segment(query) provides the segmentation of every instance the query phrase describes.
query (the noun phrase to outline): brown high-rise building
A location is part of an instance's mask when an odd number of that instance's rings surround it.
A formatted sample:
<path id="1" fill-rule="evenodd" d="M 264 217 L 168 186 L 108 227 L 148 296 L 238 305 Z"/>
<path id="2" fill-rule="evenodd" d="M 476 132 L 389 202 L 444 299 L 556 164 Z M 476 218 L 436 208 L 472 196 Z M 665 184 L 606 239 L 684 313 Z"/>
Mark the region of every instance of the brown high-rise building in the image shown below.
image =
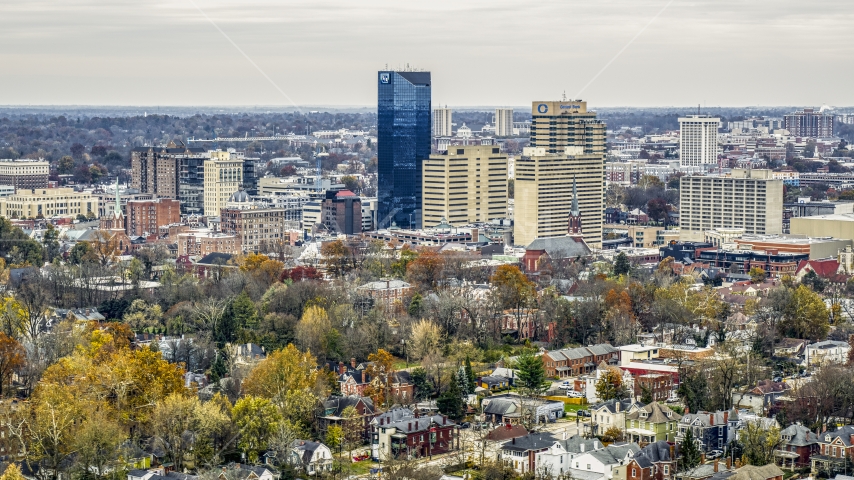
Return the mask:
<path id="1" fill-rule="evenodd" d="M 126 217 L 126 233 L 130 236 L 144 236 L 158 233 L 160 227 L 171 224 L 179 223 L 181 218 L 179 201 L 171 198 L 161 198 L 153 200 L 136 200 L 128 201 L 126 208 L 127 212 Z"/>
<path id="2" fill-rule="evenodd" d="M 330 233 L 341 233 L 349 235 L 356 234 L 360 234 L 362 230 L 361 205 L 361 200 L 359 196 L 348 190 L 341 190 L 339 191 L 327 191 L 322 207 L 322 222 L 326 226 Z"/>
<path id="3" fill-rule="evenodd" d="M 177 199 L 192 193 L 192 198 L 184 199 L 186 204 L 190 206 L 201 202 L 201 193 L 202 175 L 198 170 L 205 155 L 205 149 L 197 147 L 188 147 L 179 141 L 171 141 L 164 147 L 137 147 L 132 150 L 131 155 L 132 179 L 131 186 L 143 193 L 155 194 L 160 197 Z M 189 192 L 191 186 L 195 188 L 194 192 Z"/>
<path id="4" fill-rule="evenodd" d="M 548 154 L 563 154 L 566 147 L 581 147 L 583 154 L 598 154 L 604 157 L 605 149 L 606 125 L 601 121 L 597 119 L 596 113 L 587 110 L 587 102 L 579 100 L 565 101 L 536 101 L 532 103 L 532 121 L 530 133 L 530 147 L 543 147 Z"/>
<path id="5" fill-rule="evenodd" d="M 812 108 L 805 108 L 802 110 L 791 113 L 784 116 L 784 127 L 792 136 L 801 137 L 820 138 L 833 136 L 833 129 L 835 116 Z"/>

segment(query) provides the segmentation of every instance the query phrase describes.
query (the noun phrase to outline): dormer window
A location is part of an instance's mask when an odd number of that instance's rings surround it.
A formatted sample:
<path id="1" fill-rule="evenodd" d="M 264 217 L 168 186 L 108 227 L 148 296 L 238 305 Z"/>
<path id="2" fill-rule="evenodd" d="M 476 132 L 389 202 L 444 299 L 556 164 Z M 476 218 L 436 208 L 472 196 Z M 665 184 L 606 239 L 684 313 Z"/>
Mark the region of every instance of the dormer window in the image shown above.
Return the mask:
<path id="1" fill-rule="evenodd" d="M 828 434 L 825 438 L 825 441 L 830 442 L 831 440 L 831 438 Z"/>

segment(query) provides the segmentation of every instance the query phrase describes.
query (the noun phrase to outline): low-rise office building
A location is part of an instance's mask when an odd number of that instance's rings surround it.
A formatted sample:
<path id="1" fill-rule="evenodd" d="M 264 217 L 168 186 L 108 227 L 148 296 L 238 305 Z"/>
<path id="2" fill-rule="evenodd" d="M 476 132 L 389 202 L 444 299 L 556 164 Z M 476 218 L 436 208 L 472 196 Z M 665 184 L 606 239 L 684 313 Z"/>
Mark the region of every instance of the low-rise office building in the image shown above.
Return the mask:
<path id="1" fill-rule="evenodd" d="M 0 185 L 12 186 L 16 191 L 21 190 L 44 189 L 48 187 L 49 168 L 50 170 L 49 162 L 41 160 L 0 160 Z"/>
<path id="2" fill-rule="evenodd" d="M 96 217 L 99 209 L 98 199 L 89 192 L 78 192 L 71 188 L 44 188 L 42 189 L 20 190 L 13 195 L 0 198 L 0 216 L 17 219 L 62 217 L 73 218 L 80 215 Z"/>

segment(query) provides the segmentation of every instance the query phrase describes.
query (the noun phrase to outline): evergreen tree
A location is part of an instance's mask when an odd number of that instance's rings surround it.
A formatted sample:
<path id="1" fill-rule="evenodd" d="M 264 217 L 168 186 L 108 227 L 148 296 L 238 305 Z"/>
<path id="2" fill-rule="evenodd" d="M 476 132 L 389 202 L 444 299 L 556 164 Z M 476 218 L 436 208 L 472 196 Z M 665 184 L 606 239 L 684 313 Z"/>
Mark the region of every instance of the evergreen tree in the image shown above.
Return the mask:
<path id="1" fill-rule="evenodd" d="M 518 386 L 523 393 L 531 395 L 538 395 L 543 391 L 545 382 L 545 373 L 542 359 L 529 351 L 522 354 L 518 357 L 516 367 L 518 371 Z"/>
<path id="2" fill-rule="evenodd" d="M 462 393 L 459 386 L 456 374 L 450 380 L 448 389 L 441 395 L 437 401 L 437 406 L 440 412 L 446 415 L 453 420 L 458 420 L 462 419 L 465 412 L 465 406 L 462 397 Z"/>
<path id="3" fill-rule="evenodd" d="M 231 312 L 234 318 L 234 325 L 238 328 L 252 329 L 256 327 L 258 322 L 257 310 L 254 303 L 244 289 L 234 300 L 232 304 Z"/>
<path id="4" fill-rule="evenodd" d="M 464 397 L 473 392 L 469 390 L 469 381 L 464 366 L 460 365 L 456 374 L 456 382 L 459 387 L 461 395 Z"/>
<path id="5" fill-rule="evenodd" d="M 701 458 L 701 453 L 693 437 L 692 429 L 688 428 L 682 441 L 679 446 L 679 456 L 678 461 L 680 470 L 683 472 L 700 464 Z"/>
<path id="6" fill-rule="evenodd" d="M 423 311 L 423 298 L 420 293 L 415 293 L 412 298 L 408 308 L 408 312 L 411 317 L 415 318 L 419 318 Z"/>
<path id="7" fill-rule="evenodd" d="M 617 256 L 615 260 L 613 271 L 615 276 L 624 275 L 630 274 L 631 270 L 631 265 L 627 256 L 624 252 L 620 252 Z"/>
<path id="8" fill-rule="evenodd" d="M 433 386 L 429 380 L 425 368 L 418 367 L 411 371 L 411 377 L 415 392 L 414 394 L 416 399 L 424 400 L 430 397 L 433 390 Z"/>
<path id="9" fill-rule="evenodd" d="M 472 369 L 470 358 L 467 354 L 465 361 L 465 372 L 467 376 L 468 380 L 468 390 L 471 394 L 475 392 L 476 384 L 476 379 Z"/>

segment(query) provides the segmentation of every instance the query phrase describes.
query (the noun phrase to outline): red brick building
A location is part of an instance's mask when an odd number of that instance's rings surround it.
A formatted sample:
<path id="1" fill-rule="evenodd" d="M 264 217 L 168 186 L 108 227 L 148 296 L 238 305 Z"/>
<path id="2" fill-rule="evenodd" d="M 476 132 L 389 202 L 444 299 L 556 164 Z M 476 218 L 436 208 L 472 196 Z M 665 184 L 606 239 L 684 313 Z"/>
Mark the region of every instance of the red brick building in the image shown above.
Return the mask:
<path id="1" fill-rule="evenodd" d="M 323 223 L 331 233 L 341 233 L 349 235 L 360 234 L 362 230 L 361 200 L 359 196 L 348 190 L 341 190 L 339 191 L 328 191 L 322 205 L 322 219 Z"/>
<path id="2" fill-rule="evenodd" d="M 600 344 L 587 347 L 556 350 L 544 353 L 541 357 L 544 365 L 546 377 L 561 378 L 589 373 L 596 370 L 598 364 L 603 361 L 610 365 L 617 365 L 619 361 L 619 351 L 609 344 Z"/>
<path id="3" fill-rule="evenodd" d="M 651 373 L 635 376 L 634 388 L 636 396 L 641 397 L 645 392 L 649 392 L 653 402 L 665 401 L 669 398 L 673 385 L 673 379 L 671 375 L 664 373 Z"/>
<path id="4" fill-rule="evenodd" d="M 168 198 L 160 198 L 155 200 L 131 200 L 127 202 L 126 211 L 126 233 L 130 236 L 146 236 L 150 234 L 156 234 L 162 226 L 179 223 L 181 219 L 180 212 L 180 201 Z"/>

